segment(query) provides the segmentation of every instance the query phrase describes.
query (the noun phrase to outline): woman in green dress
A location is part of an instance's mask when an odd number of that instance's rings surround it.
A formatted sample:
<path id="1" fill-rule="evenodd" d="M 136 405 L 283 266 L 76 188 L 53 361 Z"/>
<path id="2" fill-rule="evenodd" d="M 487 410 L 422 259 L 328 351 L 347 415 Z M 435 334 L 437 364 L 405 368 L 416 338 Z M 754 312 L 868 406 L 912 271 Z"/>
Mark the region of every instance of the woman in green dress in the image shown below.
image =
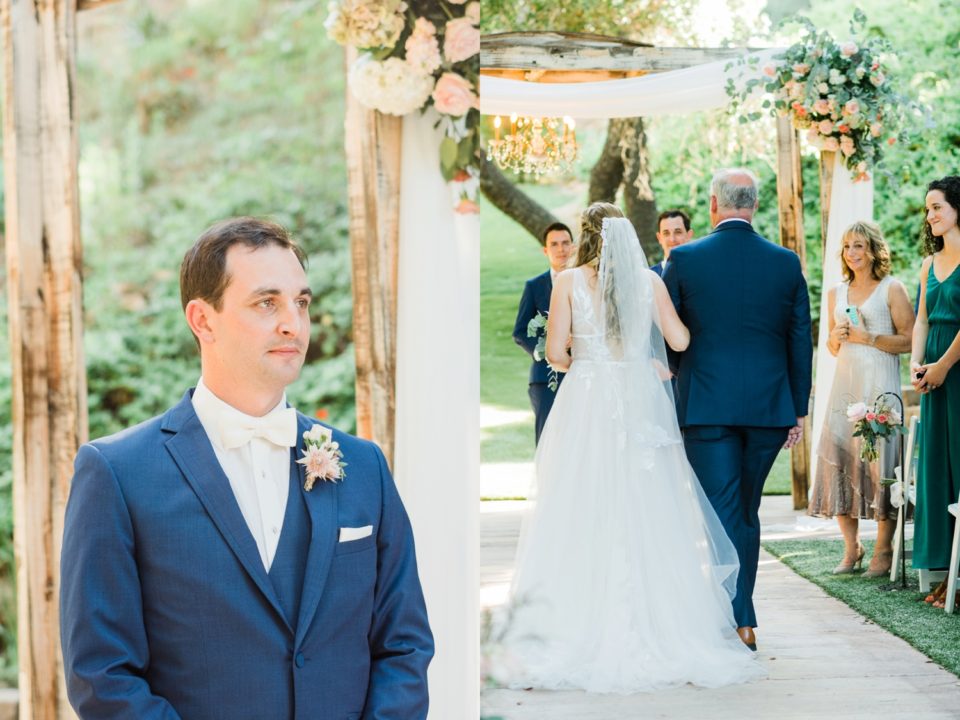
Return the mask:
<path id="1" fill-rule="evenodd" d="M 918 467 L 913 562 L 915 568 L 940 569 L 949 566 L 954 518 L 947 512 L 947 505 L 957 501 L 960 494 L 960 368 L 956 365 L 960 357 L 960 227 L 957 222 L 960 209 L 960 176 L 948 176 L 930 183 L 926 197 L 926 218 L 924 238 L 929 256 L 924 259 L 921 270 L 921 292 L 918 316 L 914 328 L 911 359 L 911 382 L 921 395 L 920 461 Z M 946 587 L 944 582 L 926 599 L 941 608 Z"/>

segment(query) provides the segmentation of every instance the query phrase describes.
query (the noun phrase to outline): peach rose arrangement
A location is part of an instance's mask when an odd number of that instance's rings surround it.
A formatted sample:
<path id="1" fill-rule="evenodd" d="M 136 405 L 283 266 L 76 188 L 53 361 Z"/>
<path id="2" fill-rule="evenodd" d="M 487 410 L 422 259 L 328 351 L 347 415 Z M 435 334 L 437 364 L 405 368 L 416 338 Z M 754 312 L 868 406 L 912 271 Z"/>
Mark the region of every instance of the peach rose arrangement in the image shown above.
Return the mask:
<path id="1" fill-rule="evenodd" d="M 850 25 L 852 39 L 839 44 L 827 31 L 820 31 L 806 18 L 796 19 L 805 30 L 803 38 L 780 54 L 757 75 L 740 84 L 728 78 L 726 90 L 733 99 L 732 108 L 735 113 L 754 90 L 761 89 L 773 96 L 763 101 L 763 108 L 775 113 L 791 115 L 795 127 L 806 130 L 807 140 L 820 150 L 839 152 L 844 164 L 858 181 L 869 178 L 868 170 L 880 166 L 884 147 L 906 140 L 905 127 L 910 116 L 921 117 L 923 112 L 919 105 L 898 94 L 884 64 L 884 57 L 892 52 L 883 38 L 861 37 L 866 23 L 866 16 L 858 9 Z M 740 123 L 758 119 L 762 113 L 757 111 L 741 115 Z"/>
<path id="2" fill-rule="evenodd" d="M 479 102 L 478 91 L 480 32 L 480 0 L 332 0 L 325 25 L 329 36 L 340 44 L 358 48 L 362 52 L 349 71 L 348 83 L 353 96 L 364 106 L 387 114 L 404 115 L 433 106 L 439 115 L 444 134 L 440 149 L 440 170 L 451 187 L 456 212 L 471 213 L 478 211 L 476 199 L 479 186 Z"/>

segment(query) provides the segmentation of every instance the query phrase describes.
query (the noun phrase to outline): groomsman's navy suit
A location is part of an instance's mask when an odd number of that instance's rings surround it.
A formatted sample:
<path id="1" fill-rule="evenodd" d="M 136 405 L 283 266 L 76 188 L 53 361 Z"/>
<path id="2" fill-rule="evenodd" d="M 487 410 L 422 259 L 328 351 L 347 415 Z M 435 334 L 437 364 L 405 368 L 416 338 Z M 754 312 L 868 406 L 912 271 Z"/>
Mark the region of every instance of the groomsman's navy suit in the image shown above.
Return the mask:
<path id="1" fill-rule="evenodd" d="M 336 483 L 319 480 L 309 493 L 303 488 L 302 435 L 313 421 L 298 414 L 298 446 L 291 449 L 290 492 L 276 555 L 268 571 L 188 394 L 165 415 L 80 448 L 66 514 L 62 557 L 61 622 L 66 680 L 70 699 L 81 718 L 155 720 L 391 720 L 427 717 L 426 670 L 434 649 L 418 578 L 410 525 L 380 450 L 374 444 L 334 431 L 347 465 L 345 478 Z M 339 529 L 369 526 L 373 529 L 367 537 L 339 542 Z"/>
<path id="2" fill-rule="evenodd" d="M 656 273 L 658 276 L 662 277 L 663 275 L 664 265 L 666 260 L 653 264 L 649 269 Z"/>
<path id="3" fill-rule="evenodd" d="M 519 306 L 513 334 L 514 340 L 533 358 L 534 350 L 537 344 L 537 337 L 527 337 L 527 325 L 539 312 L 544 315 L 548 314 L 552 289 L 552 277 L 550 270 L 531 279 L 526 282 Z M 545 359 L 538 360 L 534 359 L 530 367 L 528 392 L 535 417 L 535 439 L 538 443 L 543 428 L 552 406 L 556 392 L 548 387 L 551 371 Z M 558 387 L 564 376 L 563 372 L 557 374 Z"/>
<path id="4" fill-rule="evenodd" d="M 680 317 L 692 333 L 689 347 L 680 355 L 678 379 L 678 414 L 688 458 L 738 553 L 741 565 L 733 607 L 737 627 L 757 626 L 752 599 L 758 563 L 760 528 L 758 513 L 764 481 L 791 427 L 807 413 L 811 381 L 812 345 L 808 290 L 797 255 L 764 239 L 745 221 L 729 220 L 719 223 L 713 233 L 696 242 L 673 248 L 662 275 Z"/>

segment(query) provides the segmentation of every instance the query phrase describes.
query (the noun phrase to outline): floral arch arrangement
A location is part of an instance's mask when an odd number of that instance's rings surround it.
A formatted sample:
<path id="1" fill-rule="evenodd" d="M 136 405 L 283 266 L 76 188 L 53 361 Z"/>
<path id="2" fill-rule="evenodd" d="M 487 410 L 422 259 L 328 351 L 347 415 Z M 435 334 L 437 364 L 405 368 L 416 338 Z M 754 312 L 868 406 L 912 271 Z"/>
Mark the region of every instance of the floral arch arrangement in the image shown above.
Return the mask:
<path id="1" fill-rule="evenodd" d="M 480 36 L 480 2 L 475 0 L 334 0 L 329 5 L 329 14 L 325 24 L 330 37 L 340 44 L 357 48 L 362 52 L 349 70 L 348 83 L 353 96 L 365 107 L 388 114 L 401 116 L 433 106 L 439 114 L 444 133 L 440 149 L 440 171 L 453 189 L 457 211 L 463 213 L 478 212 L 477 193 L 479 186 L 479 102 L 478 91 Z"/>
<path id="2" fill-rule="evenodd" d="M 762 73 L 739 84 L 732 78 L 728 80 L 726 90 L 733 99 L 732 110 L 737 111 L 748 96 L 758 87 L 773 96 L 763 100 L 762 107 L 770 112 L 790 115 L 797 129 L 805 129 L 808 141 L 820 150 L 840 152 L 844 164 L 858 181 L 868 178 L 870 169 L 882 168 L 883 149 L 905 139 L 908 114 L 920 114 L 919 106 L 898 93 L 884 63 L 884 56 L 892 52 L 888 42 L 882 38 L 865 36 L 866 16 L 858 8 L 850 24 L 851 39 L 839 44 L 828 32 L 819 30 L 806 18 L 793 19 L 804 27 L 804 36 L 763 68 Z M 756 111 L 739 117 L 741 122 L 758 119 L 762 113 Z"/>

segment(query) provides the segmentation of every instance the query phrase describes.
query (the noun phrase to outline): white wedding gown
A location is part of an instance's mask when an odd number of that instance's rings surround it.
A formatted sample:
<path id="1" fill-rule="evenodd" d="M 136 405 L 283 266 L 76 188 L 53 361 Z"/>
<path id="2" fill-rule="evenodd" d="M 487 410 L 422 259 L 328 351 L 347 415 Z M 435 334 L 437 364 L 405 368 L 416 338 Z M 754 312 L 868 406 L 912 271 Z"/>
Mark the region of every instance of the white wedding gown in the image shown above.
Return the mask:
<path id="1" fill-rule="evenodd" d="M 644 264 L 631 291 L 637 317 L 647 347 L 638 355 L 605 338 L 601 292 L 590 288 L 583 268 L 574 269 L 572 304 L 573 361 L 557 395 L 537 449 L 535 507 L 523 524 L 507 616 L 503 620 L 503 649 L 510 688 L 570 689 L 627 694 L 689 683 L 713 688 L 765 676 L 764 669 L 736 635 L 730 602 L 737 571 L 736 554 L 687 461 L 678 427 L 669 381 L 662 380 L 662 337 L 654 320 L 653 286 Z"/>

